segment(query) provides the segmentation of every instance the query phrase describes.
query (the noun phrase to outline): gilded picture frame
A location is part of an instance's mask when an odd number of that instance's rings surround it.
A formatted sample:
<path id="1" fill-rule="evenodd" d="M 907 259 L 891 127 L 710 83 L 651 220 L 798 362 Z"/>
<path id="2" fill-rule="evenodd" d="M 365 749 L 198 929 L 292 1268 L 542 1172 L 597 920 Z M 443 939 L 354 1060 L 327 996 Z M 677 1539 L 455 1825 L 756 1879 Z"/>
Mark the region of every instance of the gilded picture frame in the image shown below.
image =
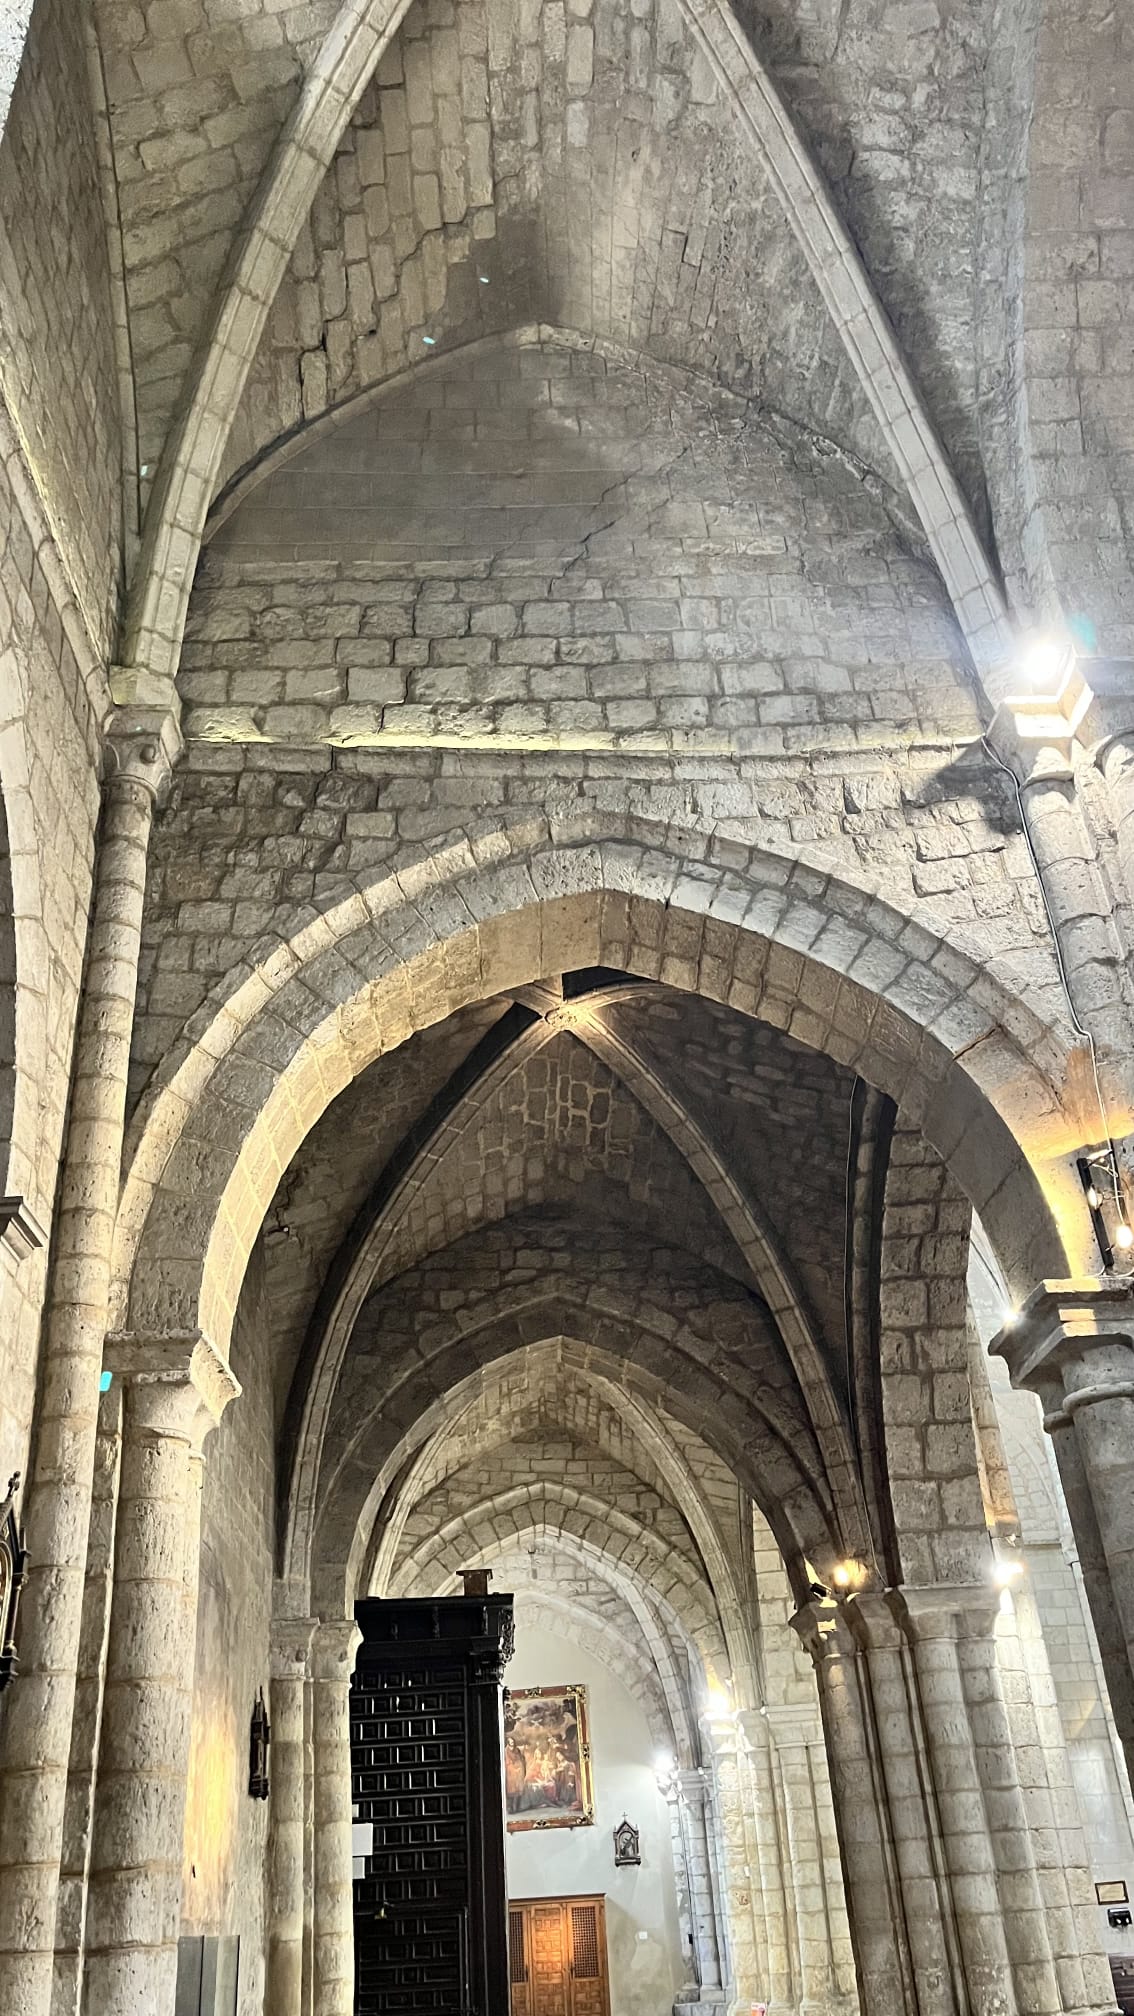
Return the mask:
<path id="1" fill-rule="evenodd" d="M 581 1683 L 507 1691 L 504 1706 L 505 1796 L 508 1833 L 594 1825 L 595 1813 L 590 1735 L 586 1689 Z"/>

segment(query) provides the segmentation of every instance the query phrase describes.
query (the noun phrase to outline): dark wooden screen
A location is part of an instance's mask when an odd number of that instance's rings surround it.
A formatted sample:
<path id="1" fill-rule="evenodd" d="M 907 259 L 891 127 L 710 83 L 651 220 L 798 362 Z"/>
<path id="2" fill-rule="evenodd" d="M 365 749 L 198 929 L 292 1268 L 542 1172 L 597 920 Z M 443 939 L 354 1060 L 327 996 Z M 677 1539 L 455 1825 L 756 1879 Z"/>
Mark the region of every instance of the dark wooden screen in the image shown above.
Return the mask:
<path id="1" fill-rule="evenodd" d="M 363 1602 L 356 1610 L 364 1634 L 350 1700 L 354 1818 L 373 1827 L 373 1845 L 355 1882 L 356 2016 L 494 2016 L 507 2007 L 507 1951 L 500 1715 L 500 1670 L 511 1645 L 511 1598 L 459 1598 L 427 1602 Z"/>

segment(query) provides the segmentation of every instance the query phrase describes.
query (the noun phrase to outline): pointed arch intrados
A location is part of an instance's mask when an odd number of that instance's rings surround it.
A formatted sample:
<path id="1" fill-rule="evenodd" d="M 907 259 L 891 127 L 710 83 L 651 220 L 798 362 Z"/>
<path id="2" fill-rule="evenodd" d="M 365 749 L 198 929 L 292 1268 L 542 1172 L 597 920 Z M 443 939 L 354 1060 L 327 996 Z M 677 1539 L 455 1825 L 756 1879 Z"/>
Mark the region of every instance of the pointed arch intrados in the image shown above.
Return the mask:
<path id="1" fill-rule="evenodd" d="M 724 1632 L 730 1666 L 739 1686 L 755 1687 L 757 1665 L 748 1611 L 714 1517 L 684 1453 L 666 1431 L 664 1412 L 590 1368 L 585 1372 L 565 1355 L 559 1343 L 528 1346 L 516 1361 L 506 1358 L 493 1367 L 492 1380 L 422 1446 L 392 1490 L 375 1526 L 363 1579 L 368 1590 L 385 1594 L 410 1512 L 425 1494 L 421 1487 L 440 1445 L 456 1434 L 495 1387 L 504 1385 L 519 1362 L 536 1376 L 541 1391 L 549 1384 L 558 1404 L 570 1392 L 586 1400 L 591 1394 L 628 1432 L 631 1448 L 641 1452 L 666 1488 L 670 1500 L 685 1519 L 702 1560 Z M 498 1440 L 507 1437 L 508 1424 L 500 1423 Z M 577 1433 L 576 1423 L 564 1420 L 564 1426 Z M 563 1418 L 557 1404 L 550 1419 Z M 601 1440 L 595 1445 L 610 1454 Z"/>
<path id="2" fill-rule="evenodd" d="M 531 1537 L 549 1539 L 603 1566 L 617 1586 L 635 1584 L 691 1645 L 711 1681 L 732 1680 L 722 1625 L 710 1587 L 685 1558 L 670 1551 L 664 1540 L 632 1516 L 582 1490 L 574 1491 L 548 1478 L 531 1486 L 511 1485 L 488 1498 L 464 1507 L 400 1563 L 391 1582 L 391 1594 L 426 1593 L 425 1579 L 441 1568 L 446 1576 L 456 1574 L 457 1541 L 473 1543 L 486 1559 Z M 615 1552 L 615 1543 L 622 1542 L 623 1553 Z"/>
<path id="3" fill-rule="evenodd" d="M 1070 1156 L 1078 1144 L 1066 1096 L 1073 1055 L 1061 1029 L 1044 1023 L 956 936 L 952 943 L 887 900 L 876 885 L 854 886 L 817 855 L 790 856 L 632 818 L 612 832 L 607 821 L 566 822 L 552 835 L 542 818 L 485 823 L 449 836 L 420 857 L 261 943 L 183 1034 L 139 1114 L 117 1227 L 117 1324 L 149 1334 L 202 1329 L 225 1351 L 249 1253 L 277 1184 L 303 1138 L 334 1098 L 372 1060 L 459 1007 L 574 966 L 603 965 L 672 983 L 784 1027 L 803 1044 L 825 1051 L 897 1101 L 952 1167 L 987 1227 L 1007 1276 L 1025 1291 L 1042 1275 L 1074 1274 L 1081 1255 L 1064 1247 L 1052 1205 L 1075 1196 Z M 1069 1208 L 1065 1223 L 1075 1237 L 1083 1212 Z"/>
<path id="4" fill-rule="evenodd" d="M 804 1557 L 828 1564 L 848 1549 L 823 1477 L 807 1474 L 796 1451 L 769 1430 L 749 1399 L 736 1397 L 701 1362 L 685 1355 L 670 1334 L 676 1328 L 666 1316 L 663 1335 L 645 1327 L 637 1310 L 621 1310 L 614 1298 L 590 1294 L 576 1301 L 559 1296 L 504 1293 L 486 1295 L 473 1312 L 456 1313 L 431 1335 L 429 1353 L 417 1370 L 381 1399 L 355 1433 L 349 1460 L 337 1460 L 333 1489 L 326 1486 L 315 1443 L 299 1454 L 281 1540 L 280 1576 L 291 1601 L 329 1612 L 344 1606 L 363 1585 L 376 1521 L 388 1503 L 392 1483 L 405 1473 L 409 1459 L 476 1394 L 486 1374 L 534 1345 L 552 1344 L 587 1377 L 594 1373 L 652 1407 L 658 1405 L 703 1440 L 761 1508 L 785 1560 L 800 1579 Z"/>
<path id="5" fill-rule="evenodd" d="M 631 1611 L 657 1675 L 679 1750 L 691 1764 L 697 1761 L 695 1705 L 686 1682 L 690 1673 L 701 1675 L 706 1691 L 711 1687 L 733 1690 L 727 1659 L 717 1663 L 671 1598 L 659 1596 L 629 1573 L 595 1540 L 553 1520 L 549 1522 L 534 1516 L 517 1521 L 515 1532 L 465 1549 L 465 1564 L 488 1566 L 505 1557 L 518 1544 L 550 1538 L 563 1553 L 607 1583 L 621 1598 Z M 415 1586 L 407 1582 L 397 1593 L 426 1593 L 425 1581 Z M 445 1576 L 445 1594 L 455 1587 L 456 1575 Z M 683 1674 L 674 1656 L 675 1647 L 680 1653 L 687 1670 Z M 757 1705 L 742 1699 L 740 1706 Z"/>

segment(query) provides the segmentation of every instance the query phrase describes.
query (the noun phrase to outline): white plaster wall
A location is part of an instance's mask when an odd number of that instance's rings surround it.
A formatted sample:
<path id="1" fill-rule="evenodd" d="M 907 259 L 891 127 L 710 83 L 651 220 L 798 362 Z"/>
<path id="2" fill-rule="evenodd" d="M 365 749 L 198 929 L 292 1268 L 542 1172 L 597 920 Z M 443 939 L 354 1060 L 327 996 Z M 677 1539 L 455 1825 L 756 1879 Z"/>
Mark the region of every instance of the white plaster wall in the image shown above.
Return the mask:
<path id="1" fill-rule="evenodd" d="M 682 1964 L 668 1809 L 656 1786 L 653 1743 L 642 1707 L 608 1669 L 569 1640 L 547 1631 L 527 1628 L 518 1621 L 516 1651 L 505 1676 L 509 1687 L 540 1686 L 582 1681 L 588 1690 L 596 1808 L 595 1826 L 509 1835 L 507 1854 L 508 1888 L 512 1898 L 605 1894 L 612 2016 L 664 2016 L 687 1973 Z M 642 1859 L 640 1868 L 614 1868 L 613 1831 L 626 1814 L 641 1831 Z"/>

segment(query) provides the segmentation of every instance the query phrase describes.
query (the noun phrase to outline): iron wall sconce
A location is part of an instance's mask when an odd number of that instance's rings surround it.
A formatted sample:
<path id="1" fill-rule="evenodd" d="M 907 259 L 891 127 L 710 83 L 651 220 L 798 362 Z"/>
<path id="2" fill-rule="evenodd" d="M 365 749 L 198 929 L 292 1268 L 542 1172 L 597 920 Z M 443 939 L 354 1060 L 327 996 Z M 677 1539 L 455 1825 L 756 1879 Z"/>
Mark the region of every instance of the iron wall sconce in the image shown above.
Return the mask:
<path id="1" fill-rule="evenodd" d="M 249 1795 L 255 1799 L 266 1800 L 269 1796 L 269 1762 L 270 1724 L 261 1687 L 252 1713 L 250 1739 Z"/>
<path id="2" fill-rule="evenodd" d="M 16 1626 L 20 1594 L 26 1580 L 27 1556 L 23 1532 L 17 1521 L 15 1503 L 21 1479 L 19 1471 L 10 1478 L 6 1497 L 0 1505 L 0 1692 L 6 1687 L 18 1672 Z"/>

